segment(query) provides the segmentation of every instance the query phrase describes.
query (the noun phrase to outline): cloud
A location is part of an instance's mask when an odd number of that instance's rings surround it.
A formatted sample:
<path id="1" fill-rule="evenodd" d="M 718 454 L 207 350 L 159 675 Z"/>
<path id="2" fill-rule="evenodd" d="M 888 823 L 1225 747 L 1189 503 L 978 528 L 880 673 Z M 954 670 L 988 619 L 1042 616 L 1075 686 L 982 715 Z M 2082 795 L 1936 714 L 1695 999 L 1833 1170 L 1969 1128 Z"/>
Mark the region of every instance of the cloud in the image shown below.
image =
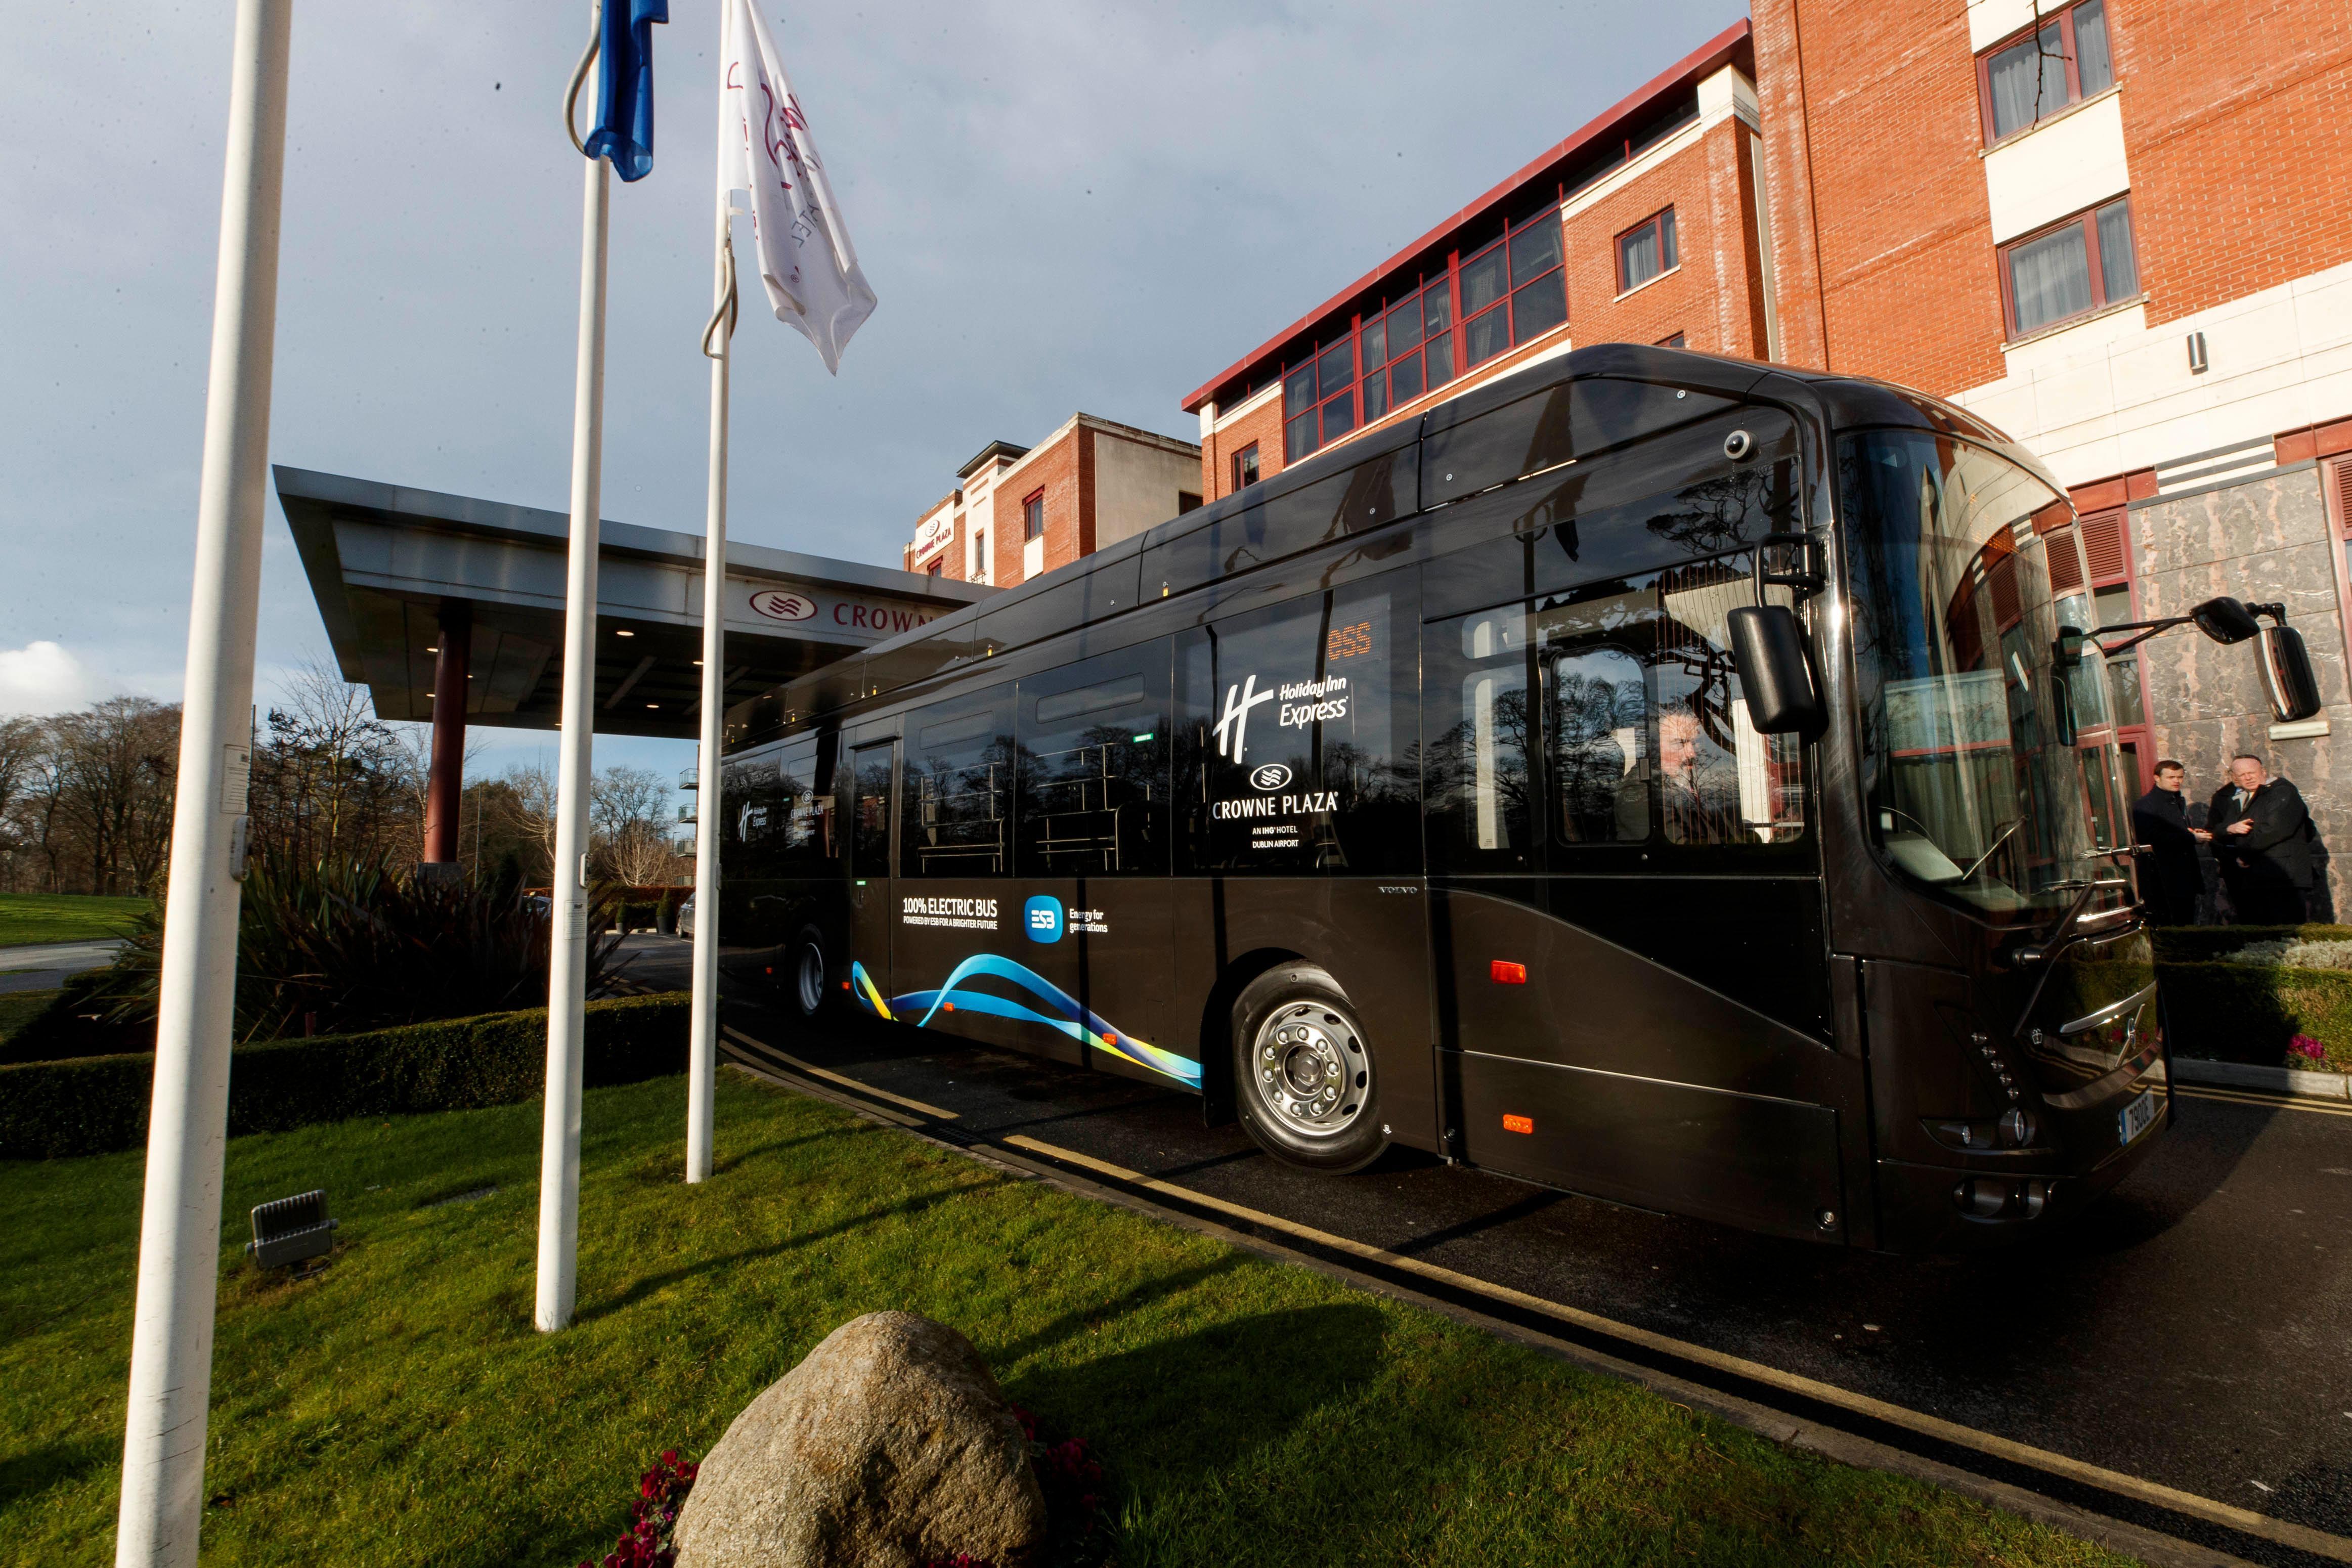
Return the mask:
<path id="1" fill-rule="evenodd" d="M 83 662 L 54 640 L 35 640 L 20 649 L 0 649 L 0 716 L 25 714 L 47 715 L 79 708 L 92 698 L 92 676 Z"/>

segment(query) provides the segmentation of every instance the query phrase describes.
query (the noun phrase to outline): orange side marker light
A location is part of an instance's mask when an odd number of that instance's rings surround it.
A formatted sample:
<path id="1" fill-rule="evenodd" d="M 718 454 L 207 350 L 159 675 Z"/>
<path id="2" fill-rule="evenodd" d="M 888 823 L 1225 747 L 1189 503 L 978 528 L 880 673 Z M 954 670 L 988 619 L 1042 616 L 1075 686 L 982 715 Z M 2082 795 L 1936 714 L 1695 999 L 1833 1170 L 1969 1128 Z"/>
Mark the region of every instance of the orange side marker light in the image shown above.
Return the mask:
<path id="1" fill-rule="evenodd" d="M 1534 1123 L 1532 1117 L 1516 1114 L 1506 1113 L 1501 1120 L 1506 1131 L 1525 1134 L 1533 1134 Z"/>
<path id="2" fill-rule="evenodd" d="M 1509 961 L 1495 960 L 1490 964 L 1490 975 L 1493 982 L 1499 984 L 1526 984 L 1528 980 L 1528 972 L 1525 964 Z"/>

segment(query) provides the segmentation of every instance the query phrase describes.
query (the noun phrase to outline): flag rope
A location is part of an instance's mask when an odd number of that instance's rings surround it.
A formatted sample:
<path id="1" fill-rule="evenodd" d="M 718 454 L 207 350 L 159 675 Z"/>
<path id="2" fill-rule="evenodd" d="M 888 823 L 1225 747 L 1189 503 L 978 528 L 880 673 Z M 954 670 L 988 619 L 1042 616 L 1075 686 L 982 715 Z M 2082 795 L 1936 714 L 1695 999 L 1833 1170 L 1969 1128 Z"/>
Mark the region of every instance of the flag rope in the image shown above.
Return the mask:
<path id="1" fill-rule="evenodd" d="M 715 359 L 722 357 L 727 341 L 730 341 L 737 328 L 739 301 L 736 270 L 731 243 L 722 239 L 720 253 L 724 283 L 724 299 L 715 310 L 701 337 L 701 350 L 706 358 Z M 715 353 L 711 347 L 711 338 L 724 321 L 725 331 L 720 349 Z"/>
<path id="2" fill-rule="evenodd" d="M 576 104 L 587 76 L 600 51 L 601 42 L 603 0 L 593 0 L 590 41 L 572 77 L 565 99 L 563 118 L 567 134 L 575 149 L 583 157 L 588 156 L 584 142 L 576 131 Z"/>

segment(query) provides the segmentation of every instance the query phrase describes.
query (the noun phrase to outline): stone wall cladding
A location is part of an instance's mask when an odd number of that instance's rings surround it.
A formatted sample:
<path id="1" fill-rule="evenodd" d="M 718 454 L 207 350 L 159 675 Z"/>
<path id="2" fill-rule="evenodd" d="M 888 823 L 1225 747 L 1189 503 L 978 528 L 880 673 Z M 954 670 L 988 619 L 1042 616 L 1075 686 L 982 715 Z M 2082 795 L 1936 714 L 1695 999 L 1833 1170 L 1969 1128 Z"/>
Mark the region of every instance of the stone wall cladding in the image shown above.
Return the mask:
<path id="1" fill-rule="evenodd" d="M 2142 616 L 2152 618 L 2185 613 L 2203 600 L 2226 594 L 2251 602 L 2283 602 L 2310 650 L 2331 731 L 2326 736 L 2273 741 L 2267 734 L 2273 721 L 2249 644 L 2221 646 L 2189 629 L 2168 633 L 2141 646 L 2155 747 L 2158 755 L 2178 757 L 2187 765 L 2192 799 L 2206 799 L 2225 782 L 2228 760 L 2241 751 L 2266 758 L 2271 770 L 2297 784 L 2331 853 L 2330 885 L 2339 912 L 2352 908 L 2352 686 L 2348 686 L 2331 554 L 2339 545 L 2332 536 L 2320 489 L 2322 470 L 2308 468 L 2182 499 L 2137 504 L 2130 515 Z"/>

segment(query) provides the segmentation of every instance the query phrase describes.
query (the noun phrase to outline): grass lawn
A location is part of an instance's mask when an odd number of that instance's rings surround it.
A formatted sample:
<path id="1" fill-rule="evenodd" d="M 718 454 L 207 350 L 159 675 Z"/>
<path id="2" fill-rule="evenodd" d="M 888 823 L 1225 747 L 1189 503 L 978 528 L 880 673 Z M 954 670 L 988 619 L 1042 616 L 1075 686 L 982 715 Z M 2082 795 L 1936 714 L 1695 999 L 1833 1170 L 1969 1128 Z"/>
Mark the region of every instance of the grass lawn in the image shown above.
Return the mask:
<path id="1" fill-rule="evenodd" d="M 208 1563 L 569 1564 L 610 1546 L 642 1468 L 665 1446 L 704 1452 L 740 1408 L 844 1320 L 882 1307 L 920 1311 L 962 1329 L 1051 1434 L 1087 1436 L 1109 1468 L 1118 1564 L 1646 1563 L 2116 1564 L 2112 1553 L 1923 1484 L 1831 1464 L 1421 1311 L 1124 1211 L 1004 1175 L 822 1104 L 721 1074 L 717 1177 L 695 1190 L 680 1183 L 684 1079 L 590 1091 L 586 1099 L 579 1318 L 564 1334 L 531 1331 L 539 1106 L 341 1123 L 231 1142 L 211 1429 L 205 1547 Z M 142 1158 L 132 1154 L 1 1167 L 0 1323 L 0 1534 L 16 1562 L 98 1564 L 111 1561 Z M 344 1226 L 332 1267 L 300 1285 L 256 1276 L 236 1252 L 250 1205 L 324 1184 Z"/>
<path id="2" fill-rule="evenodd" d="M 0 946 L 96 940 L 129 935 L 134 917 L 144 911 L 152 901 L 144 898 L 33 894 L 0 894 Z"/>

